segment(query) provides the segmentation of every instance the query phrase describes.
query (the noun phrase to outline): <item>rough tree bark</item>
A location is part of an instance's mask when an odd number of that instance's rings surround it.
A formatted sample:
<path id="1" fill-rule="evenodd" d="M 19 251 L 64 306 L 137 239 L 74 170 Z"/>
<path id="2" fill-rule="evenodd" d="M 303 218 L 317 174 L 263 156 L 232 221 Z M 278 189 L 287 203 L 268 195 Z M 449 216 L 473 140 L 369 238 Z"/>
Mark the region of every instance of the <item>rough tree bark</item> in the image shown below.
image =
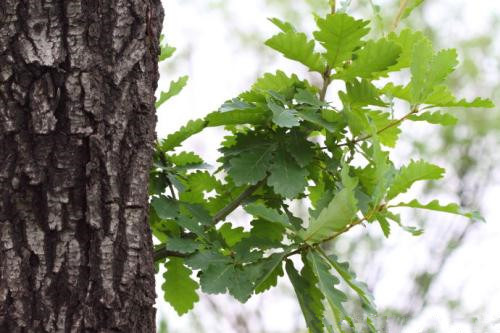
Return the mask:
<path id="1" fill-rule="evenodd" d="M 148 195 L 147 186 L 155 132 L 154 93 L 158 76 L 157 63 L 158 41 L 163 15 L 160 0 L 0 0 L 0 333 L 30 332 L 128 332 L 151 333 L 155 331 L 154 316 L 154 272 L 151 236 L 147 220 Z"/>

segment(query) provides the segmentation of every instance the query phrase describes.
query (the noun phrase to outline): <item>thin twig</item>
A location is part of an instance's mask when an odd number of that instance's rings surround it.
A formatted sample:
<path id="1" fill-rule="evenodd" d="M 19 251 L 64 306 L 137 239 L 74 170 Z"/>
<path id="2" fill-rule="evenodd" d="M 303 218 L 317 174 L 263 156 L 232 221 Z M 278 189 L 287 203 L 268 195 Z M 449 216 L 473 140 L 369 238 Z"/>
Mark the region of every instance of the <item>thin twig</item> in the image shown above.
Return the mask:
<path id="1" fill-rule="evenodd" d="M 224 219 L 237 208 L 261 186 L 264 184 L 267 178 L 266 178 L 253 185 L 250 186 L 239 195 L 235 200 L 231 202 L 214 215 L 212 222 L 214 224 Z M 164 259 L 168 257 L 185 257 L 189 256 L 185 254 L 167 250 L 164 246 L 154 251 L 154 261 L 158 261 Z"/>
<path id="2" fill-rule="evenodd" d="M 260 186 L 264 184 L 267 178 L 265 178 L 254 185 L 250 186 L 244 191 L 233 201 L 223 208 L 214 216 L 213 221 L 214 224 L 222 220 L 226 217 L 242 204 L 242 202 L 252 195 Z"/>
<path id="3" fill-rule="evenodd" d="M 330 3 L 331 14 L 334 14 L 336 11 L 336 0 L 331 0 L 329 1 Z"/>
<path id="4" fill-rule="evenodd" d="M 184 258 L 188 256 L 188 255 L 183 253 L 167 250 L 164 246 L 160 248 L 155 250 L 154 253 L 154 261 L 156 262 L 164 259 L 168 257 L 173 257 Z"/>
<path id="5" fill-rule="evenodd" d="M 396 29 L 400 22 L 402 15 L 408 4 L 409 0 L 401 0 L 400 2 L 400 6 L 397 14 L 394 20 L 392 25 L 391 32 L 396 30 Z"/>
<path id="6" fill-rule="evenodd" d="M 169 179 L 168 181 L 168 185 L 172 198 L 172 199 L 177 200 L 173 186 L 171 182 L 170 181 Z"/>
<path id="7" fill-rule="evenodd" d="M 409 113 L 405 114 L 403 117 L 393 121 L 376 132 L 377 135 L 387 130 L 388 129 L 398 125 L 411 116 L 419 112 L 418 107 L 419 106 L 414 106 Z M 365 140 L 370 138 L 374 135 L 370 134 L 369 134 L 362 137 L 354 139 L 344 143 L 338 144 L 338 146 L 349 146 Z"/>

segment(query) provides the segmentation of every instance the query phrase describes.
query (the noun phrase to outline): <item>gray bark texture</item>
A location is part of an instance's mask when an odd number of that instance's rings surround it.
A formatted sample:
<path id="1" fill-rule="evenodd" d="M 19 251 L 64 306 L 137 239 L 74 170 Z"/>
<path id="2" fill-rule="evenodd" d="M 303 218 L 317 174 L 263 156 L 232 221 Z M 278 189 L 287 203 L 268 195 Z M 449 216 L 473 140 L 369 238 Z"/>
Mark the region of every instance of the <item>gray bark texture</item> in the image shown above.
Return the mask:
<path id="1" fill-rule="evenodd" d="M 101 332 L 153 333 L 155 329 L 155 295 L 152 241 L 148 223 L 148 173 L 151 165 L 156 119 L 154 106 L 158 72 L 158 41 L 163 15 L 160 0 L 0 0 L 0 333 Z"/>

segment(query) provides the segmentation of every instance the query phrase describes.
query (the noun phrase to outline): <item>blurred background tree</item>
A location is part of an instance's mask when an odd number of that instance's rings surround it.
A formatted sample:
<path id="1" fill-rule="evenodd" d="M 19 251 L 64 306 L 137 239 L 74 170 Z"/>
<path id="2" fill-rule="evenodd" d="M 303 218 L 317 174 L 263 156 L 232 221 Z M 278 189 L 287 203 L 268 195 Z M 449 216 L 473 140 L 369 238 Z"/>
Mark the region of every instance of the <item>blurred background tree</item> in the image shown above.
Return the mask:
<path id="1" fill-rule="evenodd" d="M 495 254 L 500 252 L 500 244 L 495 240 L 500 234 L 500 227 L 495 223 L 500 213 L 496 207 L 500 193 L 499 175 L 495 167 L 499 163 L 500 116 L 497 110 L 464 111 L 457 108 L 454 112 L 460 122 L 452 128 L 411 123 L 400 140 L 405 143 L 396 153 L 396 158 L 422 157 L 447 168 L 446 188 L 429 185 L 419 189 L 421 197 L 430 194 L 459 202 L 465 207 L 481 210 L 490 224 L 472 224 L 462 219 L 427 213 L 409 216 L 416 226 L 425 228 L 425 233 L 417 238 L 394 229 L 389 241 L 381 242 L 383 235 L 369 227 L 337 241 L 333 251 L 353 264 L 355 270 L 374 292 L 381 316 L 381 330 L 388 333 L 477 332 L 498 332 L 500 328 L 500 288 L 497 283 L 500 273 Z M 192 81 L 185 94 L 166 106 L 159 114 L 158 134 L 163 136 L 187 120 L 211 111 L 232 95 L 248 86 L 264 72 L 281 66 L 303 76 L 313 75 L 289 63 L 278 63 L 277 58 L 263 43 L 273 29 L 262 18 L 277 16 L 291 22 L 301 30 L 310 32 L 314 23 L 308 14 L 312 12 L 323 14 L 328 10 L 328 0 L 258 0 L 248 4 L 233 0 L 164 0 L 167 11 L 165 34 L 168 42 L 178 47 L 178 55 L 163 68 L 165 82 L 188 69 Z M 495 39 L 500 23 L 500 4 L 486 0 L 472 2 L 464 0 L 424 0 L 414 12 L 400 23 L 399 29 L 409 26 L 425 31 L 438 48 L 454 47 L 458 49 L 461 64 L 451 83 L 458 96 L 470 97 L 476 95 L 489 96 L 499 104 L 500 43 Z M 229 297 L 204 295 L 191 313 L 179 319 L 163 301 L 158 301 L 159 332 L 286 333 L 305 332 L 305 326 L 289 283 L 283 279 L 279 288 L 255 297 L 244 306 Z M 353 15 L 373 19 L 378 27 L 372 33 L 382 35 L 390 30 L 400 4 L 399 0 L 341 0 L 339 5 Z M 196 62 L 204 55 L 212 60 L 218 57 L 225 58 L 223 67 L 213 63 L 212 73 Z M 215 158 L 208 140 L 190 142 L 194 148 Z M 162 113 L 179 113 L 178 122 L 169 124 L 162 120 Z M 196 96 L 212 95 L 204 105 L 196 104 Z M 223 136 L 222 131 L 214 130 L 211 134 L 214 139 Z M 207 53 L 207 46 L 214 48 L 211 57 Z M 188 22 L 197 21 L 193 27 Z"/>

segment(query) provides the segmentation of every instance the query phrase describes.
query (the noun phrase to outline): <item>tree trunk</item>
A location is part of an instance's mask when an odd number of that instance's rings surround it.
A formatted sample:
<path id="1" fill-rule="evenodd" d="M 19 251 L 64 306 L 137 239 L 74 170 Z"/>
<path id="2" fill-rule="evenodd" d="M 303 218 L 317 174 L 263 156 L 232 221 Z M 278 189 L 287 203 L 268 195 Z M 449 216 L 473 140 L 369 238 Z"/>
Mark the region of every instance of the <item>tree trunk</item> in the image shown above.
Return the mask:
<path id="1" fill-rule="evenodd" d="M 158 77 L 157 63 L 158 41 L 163 15 L 160 0 L 0 0 L 0 333 L 30 332 L 126 332 L 151 333 L 155 331 L 154 306 L 155 297 L 152 241 L 147 219 L 148 205 L 147 185 L 155 133 L 154 93 Z"/>

